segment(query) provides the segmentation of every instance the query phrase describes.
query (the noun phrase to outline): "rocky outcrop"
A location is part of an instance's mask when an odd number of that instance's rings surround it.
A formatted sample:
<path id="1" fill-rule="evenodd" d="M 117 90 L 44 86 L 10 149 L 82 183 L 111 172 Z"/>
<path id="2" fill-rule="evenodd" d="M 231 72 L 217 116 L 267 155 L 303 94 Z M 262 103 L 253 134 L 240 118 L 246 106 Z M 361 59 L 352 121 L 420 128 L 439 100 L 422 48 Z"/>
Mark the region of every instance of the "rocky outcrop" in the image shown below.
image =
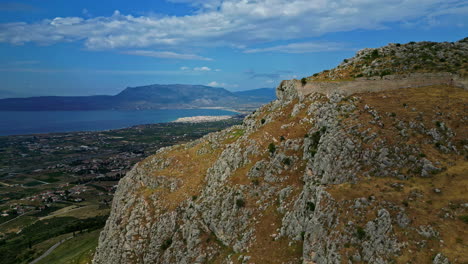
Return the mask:
<path id="1" fill-rule="evenodd" d="M 306 79 L 310 81 L 321 81 L 349 80 L 357 78 L 382 79 L 387 78 L 395 78 L 395 76 L 412 74 L 417 73 L 452 73 L 457 76 L 463 76 L 465 79 L 465 88 L 468 71 L 468 62 L 465 57 L 468 57 L 468 38 L 463 39 L 455 42 L 410 42 L 405 44 L 391 43 L 385 46 L 377 48 L 366 48 L 358 51 L 354 57 L 342 60 L 344 61 L 335 68 L 317 73 Z"/>
<path id="2" fill-rule="evenodd" d="M 431 86 L 350 95 L 337 92 L 323 93 L 315 91 L 302 94 L 295 81 L 283 81 L 277 90 L 278 99 L 264 106 L 245 118 L 243 124 L 209 135 L 190 143 L 163 149 L 135 166 L 120 183 L 114 199 L 111 214 L 100 237 L 93 263 L 431 263 L 449 263 L 449 259 L 463 263 L 468 257 L 463 248 L 463 239 L 467 235 L 460 217 L 466 214 L 464 191 L 466 157 L 468 150 L 466 133 L 468 119 L 463 118 L 468 91 L 447 83 Z M 446 102 L 438 96 L 448 90 L 453 98 Z M 437 102 L 446 104 L 442 109 Z"/>

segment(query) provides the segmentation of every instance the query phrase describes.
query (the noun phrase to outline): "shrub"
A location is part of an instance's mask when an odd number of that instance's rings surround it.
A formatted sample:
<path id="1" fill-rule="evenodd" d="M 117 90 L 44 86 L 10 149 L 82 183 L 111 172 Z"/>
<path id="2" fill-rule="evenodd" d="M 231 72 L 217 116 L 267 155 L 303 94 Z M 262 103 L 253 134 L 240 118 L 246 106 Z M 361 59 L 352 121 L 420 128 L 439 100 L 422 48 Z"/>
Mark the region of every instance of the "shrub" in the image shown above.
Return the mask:
<path id="1" fill-rule="evenodd" d="M 291 164 L 291 160 L 289 158 L 285 158 L 283 161 L 284 164 L 289 166 Z"/>
<path id="2" fill-rule="evenodd" d="M 396 46 L 399 47 L 402 45 L 400 43 L 396 43 Z"/>
<path id="3" fill-rule="evenodd" d="M 163 251 L 167 249 L 171 246 L 172 242 L 172 238 L 170 238 L 166 239 L 161 245 L 161 248 Z"/>
<path id="4" fill-rule="evenodd" d="M 377 49 L 376 49 L 372 51 L 371 55 L 370 55 L 372 60 L 373 60 L 380 57 L 380 55 Z"/>
<path id="5" fill-rule="evenodd" d="M 311 140 L 311 144 L 309 147 L 309 153 L 310 153 L 312 157 L 314 157 L 317 151 L 318 145 L 320 141 L 321 137 L 326 131 L 326 127 L 322 127 L 319 131 L 314 132 L 311 136 L 309 136 Z"/>
<path id="6" fill-rule="evenodd" d="M 309 153 L 310 153 L 313 158 L 317 152 L 317 150 L 313 149 L 309 149 Z"/>
<path id="7" fill-rule="evenodd" d="M 427 156 L 423 153 L 420 153 L 419 156 L 420 157 L 424 158 L 425 157 Z"/>
<path id="8" fill-rule="evenodd" d="M 380 77 L 387 76 L 385 75 L 390 75 L 391 73 L 391 71 L 387 70 L 385 70 L 380 73 Z"/>
<path id="9" fill-rule="evenodd" d="M 239 208 L 241 208 L 245 206 L 245 201 L 242 199 L 237 199 L 236 202 L 236 206 Z"/>
<path id="10" fill-rule="evenodd" d="M 276 150 L 276 147 L 274 143 L 270 143 L 268 147 L 269 152 L 273 154 Z"/>
<path id="11" fill-rule="evenodd" d="M 301 83 L 304 87 L 307 82 L 307 79 L 306 78 L 302 78 L 301 81 Z"/>
<path id="12" fill-rule="evenodd" d="M 459 215 L 459 219 L 463 221 L 464 223 L 468 224 L 468 215 L 461 215 L 460 217 Z"/>
<path id="13" fill-rule="evenodd" d="M 254 185 L 258 186 L 259 184 L 259 180 L 257 179 L 253 179 L 252 182 Z"/>
<path id="14" fill-rule="evenodd" d="M 261 120 L 261 124 L 263 124 L 267 121 L 266 120 L 262 118 Z"/>
<path id="15" fill-rule="evenodd" d="M 396 117 L 396 113 L 393 112 L 389 115 L 392 117 Z"/>
<path id="16" fill-rule="evenodd" d="M 356 234 L 357 238 L 361 240 L 365 238 L 366 234 L 363 228 L 361 227 L 357 227 L 356 232 Z"/>
<path id="17" fill-rule="evenodd" d="M 315 204 L 312 202 L 307 202 L 307 209 L 311 211 L 315 211 Z"/>
<path id="18" fill-rule="evenodd" d="M 343 62 L 346 63 L 348 62 L 348 59 L 344 59 Z"/>

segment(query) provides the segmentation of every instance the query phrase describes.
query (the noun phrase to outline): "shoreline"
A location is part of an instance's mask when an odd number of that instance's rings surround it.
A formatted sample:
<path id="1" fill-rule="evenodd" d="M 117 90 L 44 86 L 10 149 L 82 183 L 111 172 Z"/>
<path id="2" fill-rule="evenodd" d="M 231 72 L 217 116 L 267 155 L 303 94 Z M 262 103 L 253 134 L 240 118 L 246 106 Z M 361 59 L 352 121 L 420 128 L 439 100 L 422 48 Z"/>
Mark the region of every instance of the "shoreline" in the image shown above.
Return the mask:
<path id="1" fill-rule="evenodd" d="M 184 117 L 178 118 L 175 120 L 170 123 L 196 123 L 213 122 L 227 120 L 233 118 L 233 116 L 229 116 L 225 115 L 223 116 L 200 116 Z"/>

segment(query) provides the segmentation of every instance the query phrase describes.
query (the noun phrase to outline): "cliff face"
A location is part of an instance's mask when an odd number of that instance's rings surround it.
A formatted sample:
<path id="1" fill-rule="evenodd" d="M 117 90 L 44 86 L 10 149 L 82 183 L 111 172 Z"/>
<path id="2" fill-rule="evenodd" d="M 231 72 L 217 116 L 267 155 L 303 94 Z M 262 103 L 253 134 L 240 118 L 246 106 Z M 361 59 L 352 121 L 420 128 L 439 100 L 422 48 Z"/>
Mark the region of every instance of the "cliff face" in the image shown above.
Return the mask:
<path id="1" fill-rule="evenodd" d="M 101 236 L 93 263 L 450 263 L 464 263 L 468 261 L 466 221 L 468 217 L 468 179 L 467 90 L 445 83 L 420 87 L 345 95 L 337 91 L 324 94 L 319 92 L 301 93 L 298 81 L 284 81 L 277 89 L 278 99 L 264 106 L 245 118 L 242 124 L 186 144 L 163 149 L 135 166 L 120 183 L 114 198 L 111 215 Z"/>

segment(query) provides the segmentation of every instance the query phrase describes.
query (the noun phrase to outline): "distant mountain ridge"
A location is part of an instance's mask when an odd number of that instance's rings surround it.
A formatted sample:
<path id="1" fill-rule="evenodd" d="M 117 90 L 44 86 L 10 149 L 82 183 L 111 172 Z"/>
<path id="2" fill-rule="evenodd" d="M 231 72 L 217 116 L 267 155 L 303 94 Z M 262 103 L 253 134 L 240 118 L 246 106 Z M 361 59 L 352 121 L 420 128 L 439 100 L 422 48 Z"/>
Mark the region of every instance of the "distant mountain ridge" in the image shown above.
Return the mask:
<path id="1" fill-rule="evenodd" d="M 0 111 L 39 111 L 72 110 L 97 110 L 120 109 L 134 110 L 149 109 L 200 108 L 205 107 L 256 107 L 275 99 L 275 90 L 272 88 L 265 88 L 236 92 L 231 92 L 223 88 L 218 88 L 201 85 L 190 85 L 176 84 L 164 85 L 157 84 L 148 86 L 130 87 L 127 88 L 115 96 L 104 95 L 90 96 L 47 96 L 24 98 L 14 98 L 0 99 Z"/>

